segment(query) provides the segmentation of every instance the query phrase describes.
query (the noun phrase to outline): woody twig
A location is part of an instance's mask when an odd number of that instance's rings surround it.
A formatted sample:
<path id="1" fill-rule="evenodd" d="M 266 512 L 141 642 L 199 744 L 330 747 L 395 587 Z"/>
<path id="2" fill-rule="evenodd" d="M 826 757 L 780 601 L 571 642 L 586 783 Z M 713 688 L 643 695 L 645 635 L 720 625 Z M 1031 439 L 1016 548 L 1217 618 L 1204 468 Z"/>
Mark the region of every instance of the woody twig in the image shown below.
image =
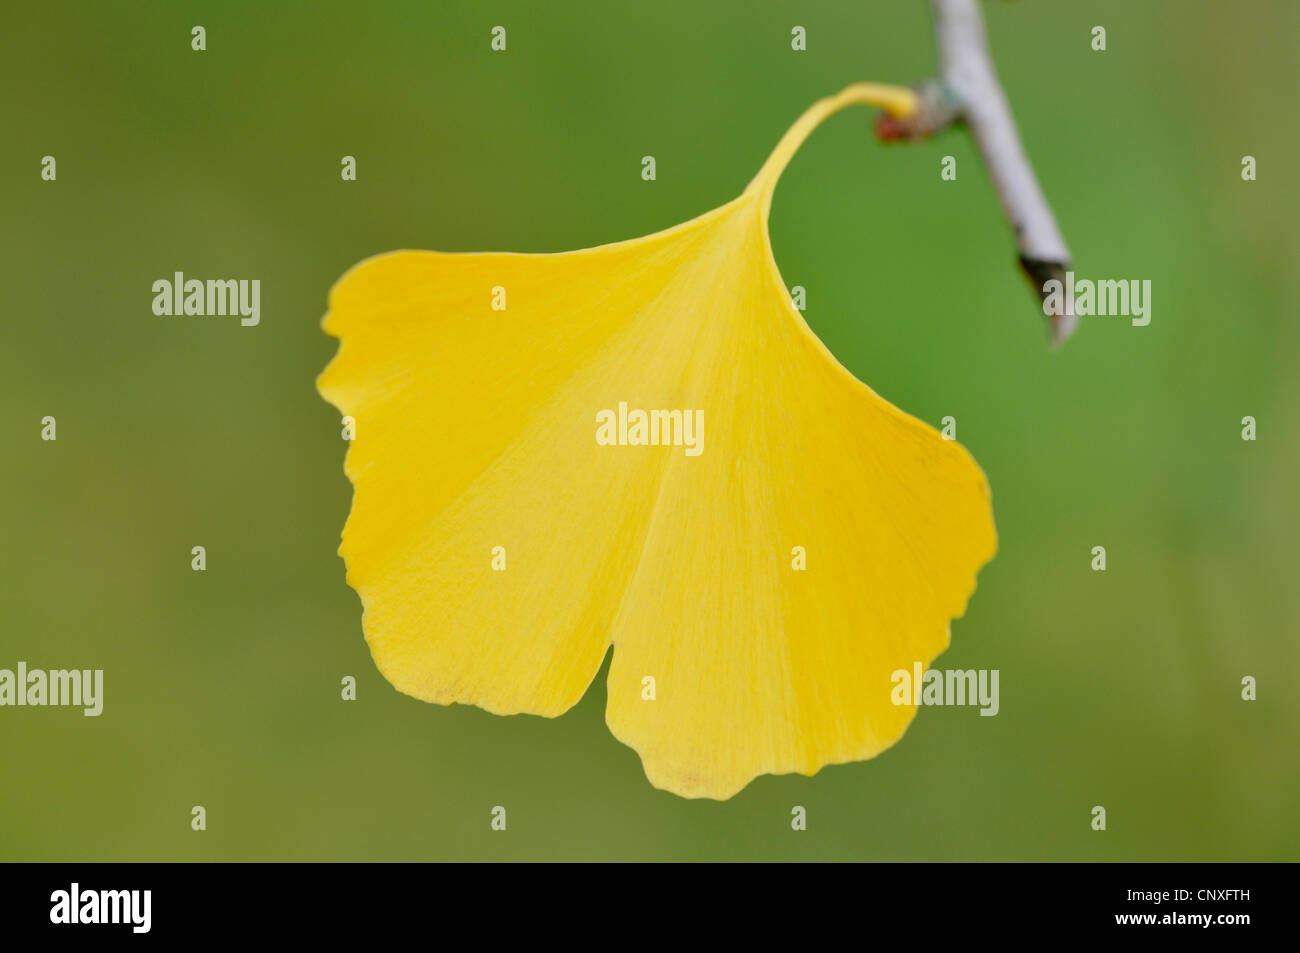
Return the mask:
<path id="1" fill-rule="evenodd" d="M 887 141 L 925 138 L 959 123 L 967 126 L 984 160 L 1006 216 L 1014 230 L 1021 266 L 1042 302 L 1047 298 L 1046 283 L 1052 279 L 1064 282 L 1070 256 L 1053 213 L 1043 193 L 1023 147 L 1005 94 L 997 77 L 988 43 L 979 0 L 932 0 L 939 76 L 917 86 L 923 104 L 915 115 L 903 121 L 883 114 L 877 124 L 877 134 Z M 1075 329 L 1078 317 L 1065 308 L 1053 308 L 1046 315 L 1053 346 L 1063 343 Z"/>

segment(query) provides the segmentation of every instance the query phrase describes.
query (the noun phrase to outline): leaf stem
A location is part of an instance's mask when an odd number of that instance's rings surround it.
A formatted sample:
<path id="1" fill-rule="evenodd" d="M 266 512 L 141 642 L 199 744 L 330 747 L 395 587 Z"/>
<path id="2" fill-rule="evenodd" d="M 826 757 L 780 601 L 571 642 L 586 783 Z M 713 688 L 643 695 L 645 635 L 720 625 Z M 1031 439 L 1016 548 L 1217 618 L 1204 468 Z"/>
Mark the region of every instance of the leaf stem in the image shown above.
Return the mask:
<path id="1" fill-rule="evenodd" d="M 907 119 L 917 111 L 919 99 L 915 90 L 906 87 L 872 83 L 856 83 L 836 94 L 819 100 L 806 110 L 783 136 L 768 159 L 746 189 L 744 194 L 757 193 L 762 199 L 764 216 L 769 211 L 773 192 L 777 181 L 791 159 L 811 133 L 829 116 L 850 105 L 877 106 L 897 119 Z"/>

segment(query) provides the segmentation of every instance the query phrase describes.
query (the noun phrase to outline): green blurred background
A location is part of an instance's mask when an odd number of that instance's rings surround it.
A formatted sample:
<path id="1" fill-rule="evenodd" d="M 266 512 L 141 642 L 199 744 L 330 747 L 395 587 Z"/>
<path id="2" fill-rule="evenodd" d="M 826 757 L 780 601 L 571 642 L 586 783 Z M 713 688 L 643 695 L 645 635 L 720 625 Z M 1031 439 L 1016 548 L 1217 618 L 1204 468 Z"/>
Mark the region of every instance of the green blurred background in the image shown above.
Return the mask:
<path id="1" fill-rule="evenodd" d="M 689 801 L 650 788 L 635 755 L 604 728 L 604 670 L 576 709 L 555 721 L 427 705 L 396 693 L 372 666 L 336 546 L 350 500 L 337 415 L 313 389 L 336 344 L 318 328 L 329 286 L 356 260 L 390 249 L 562 251 L 642 235 L 677 223 L 736 196 L 801 109 L 855 80 L 913 82 L 934 72 L 928 5 L 837 0 L 616 3 L 555 0 L 544 3 L 124 3 L 25 5 L 7 15 L 0 86 L 3 274 L 0 667 L 104 668 L 106 710 L 0 708 L 0 858 L 45 860 L 418 859 L 1295 859 L 1300 857 L 1300 614 L 1297 610 L 1300 444 L 1296 105 L 1300 10 L 1294 2 L 999 2 L 987 6 L 991 42 L 1024 139 L 1084 277 L 1152 280 L 1152 324 L 1090 317 L 1063 351 L 1052 353 L 985 172 L 964 131 L 916 146 L 878 146 L 865 108 L 833 117 L 794 159 L 775 195 L 772 238 L 785 281 L 808 288 L 808 321 L 843 363 L 897 405 L 935 424 L 947 414 L 991 479 L 1001 546 L 939 666 L 1001 670 L 1001 714 L 923 708 L 901 744 L 872 761 L 755 782 L 729 802 Z M 261 326 L 241 329 L 236 319 L 154 317 L 150 283 L 179 269 L 194 277 L 261 278 Z M 508 52 L 488 50 L 493 25 L 508 27 Z M 359 181 L 340 181 L 341 156 L 357 156 Z M 1258 157 L 1259 181 L 1241 181 L 1242 155 Z M 208 571 L 190 571 L 191 546 L 207 546 Z M 1092 546 L 1107 546 L 1109 571 L 1090 571 Z M 488 829 L 495 804 L 510 812 L 506 834 Z M 939 181 L 943 155 L 957 156 L 958 181 Z M 58 417 L 58 442 L 40 440 L 42 416 Z M 339 700 L 342 676 L 358 678 L 358 701 Z M 808 52 L 789 49 L 794 24 L 808 28 Z M 1108 28 L 1108 51 L 1090 50 L 1091 26 Z M 793 804 L 808 808 L 808 831 L 790 830 Z M 1108 808 L 1108 831 L 1089 829 L 1094 804 Z M 1242 676 L 1258 678 L 1258 701 L 1240 700 Z M 208 830 L 190 830 L 191 806 L 207 807 Z M 658 158 L 658 181 L 639 178 L 644 154 Z M 207 52 L 189 49 L 194 24 L 207 28 Z M 57 157 L 57 182 L 39 178 L 45 154 Z M 1239 437 L 1246 414 L 1258 418 L 1258 441 Z"/>

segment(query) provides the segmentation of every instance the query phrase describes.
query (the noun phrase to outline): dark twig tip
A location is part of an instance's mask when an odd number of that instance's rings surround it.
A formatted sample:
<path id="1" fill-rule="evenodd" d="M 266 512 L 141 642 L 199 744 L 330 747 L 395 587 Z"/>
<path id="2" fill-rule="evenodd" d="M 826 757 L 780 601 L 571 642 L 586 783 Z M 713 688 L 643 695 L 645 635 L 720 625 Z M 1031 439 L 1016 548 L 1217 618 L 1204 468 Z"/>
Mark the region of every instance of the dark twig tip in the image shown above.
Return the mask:
<path id="1" fill-rule="evenodd" d="M 1022 256 L 1018 259 L 1020 266 L 1043 305 L 1043 312 L 1048 324 L 1052 347 L 1059 347 L 1073 334 L 1078 322 L 1078 315 L 1068 310 L 1065 303 L 1067 298 L 1063 293 L 1069 262 L 1035 259 Z M 1055 281 L 1055 289 L 1050 285 Z"/>

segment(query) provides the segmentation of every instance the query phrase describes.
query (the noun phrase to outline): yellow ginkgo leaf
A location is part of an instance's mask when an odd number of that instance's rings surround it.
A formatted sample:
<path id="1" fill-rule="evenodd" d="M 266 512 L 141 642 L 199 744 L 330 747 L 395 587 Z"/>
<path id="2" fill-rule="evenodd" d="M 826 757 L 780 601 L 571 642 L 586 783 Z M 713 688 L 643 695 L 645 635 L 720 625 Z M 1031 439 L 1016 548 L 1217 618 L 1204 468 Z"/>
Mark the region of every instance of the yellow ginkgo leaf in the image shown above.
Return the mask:
<path id="1" fill-rule="evenodd" d="M 814 105 L 789 131 L 751 185 L 736 200 L 679 226 L 643 238 L 564 254 L 398 252 L 369 259 L 349 271 L 332 290 L 324 326 L 342 345 L 318 383 L 322 395 L 357 423 L 345 466 L 355 492 L 340 551 L 364 607 L 363 628 L 377 666 L 397 689 L 428 702 L 474 704 L 495 713 L 561 714 L 583 696 L 612 644 L 606 720 L 615 736 L 638 751 L 651 783 L 686 797 L 728 798 L 761 773 L 815 772 L 823 765 L 869 758 L 899 739 L 915 711 L 892 700 L 892 673 L 928 663 L 948 645 L 950 620 L 960 616 L 996 543 L 986 478 L 965 449 L 885 401 L 841 366 L 794 310 L 773 258 L 766 224 L 776 179 L 802 141 L 829 114 L 850 103 L 876 104 L 905 117 L 917 103 L 907 89 L 860 84 Z"/>

